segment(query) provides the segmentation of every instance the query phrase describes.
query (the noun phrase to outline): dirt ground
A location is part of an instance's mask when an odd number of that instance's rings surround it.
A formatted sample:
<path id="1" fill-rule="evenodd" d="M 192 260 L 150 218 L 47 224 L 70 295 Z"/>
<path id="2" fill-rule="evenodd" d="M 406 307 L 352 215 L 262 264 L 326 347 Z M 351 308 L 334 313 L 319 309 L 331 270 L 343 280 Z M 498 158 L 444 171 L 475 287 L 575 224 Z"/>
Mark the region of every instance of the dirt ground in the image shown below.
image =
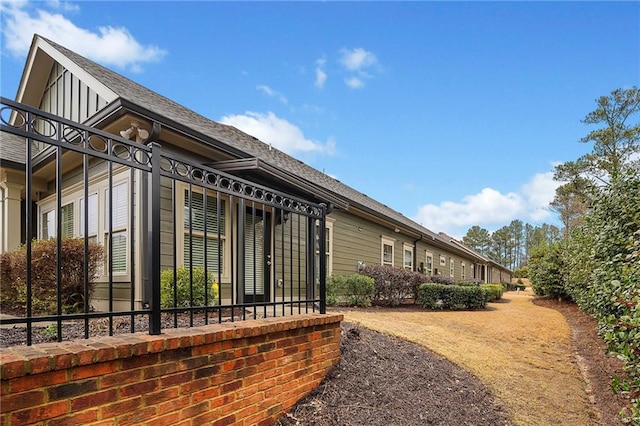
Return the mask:
<path id="1" fill-rule="evenodd" d="M 481 425 L 502 424 L 525 425 L 620 425 L 618 412 L 629 403 L 623 397 L 613 395 L 610 389 L 611 377 L 623 374 L 619 360 L 607 355 L 602 341 L 597 337 L 595 320 L 572 305 L 549 300 L 536 299 L 528 292 L 506 293 L 502 302 L 489 305 L 488 310 L 467 312 L 429 312 L 413 307 L 394 309 L 344 309 L 343 350 L 341 363 L 316 390 L 280 420 L 279 425 L 423 425 Z"/>

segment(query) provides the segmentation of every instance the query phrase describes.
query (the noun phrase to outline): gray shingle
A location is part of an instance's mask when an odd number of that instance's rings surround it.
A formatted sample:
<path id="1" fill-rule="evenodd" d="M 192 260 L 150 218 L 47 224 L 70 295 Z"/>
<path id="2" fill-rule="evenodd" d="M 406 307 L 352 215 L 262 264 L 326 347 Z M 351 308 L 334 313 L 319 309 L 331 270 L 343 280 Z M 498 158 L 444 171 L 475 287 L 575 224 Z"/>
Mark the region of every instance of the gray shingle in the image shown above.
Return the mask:
<path id="1" fill-rule="evenodd" d="M 190 128 L 222 143 L 245 153 L 250 157 L 256 157 L 271 165 L 288 171 L 299 178 L 318 185 L 344 199 L 351 204 L 355 204 L 392 220 L 419 234 L 436 237 L 435 233 L 411 220 L 400 213 L 283 152 L 274 148 L 252 136 L 245 133 L 234 127 L 216 122 L 205 117 L 138 84 L 131 80 L 77 54 L 49 40 L 44 39 L 50 44 L 87 72 L 111 89 L 120 97 L 135 105 L 159 114 L 179 124 Z"/>

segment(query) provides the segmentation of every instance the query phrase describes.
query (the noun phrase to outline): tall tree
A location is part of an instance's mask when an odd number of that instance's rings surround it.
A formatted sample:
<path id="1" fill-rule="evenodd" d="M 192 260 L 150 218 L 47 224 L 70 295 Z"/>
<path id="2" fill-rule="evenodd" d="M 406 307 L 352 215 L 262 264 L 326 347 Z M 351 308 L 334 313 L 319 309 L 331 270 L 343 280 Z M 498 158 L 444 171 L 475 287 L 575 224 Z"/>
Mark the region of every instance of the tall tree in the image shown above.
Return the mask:
<path id="1" fill-rule="evenodd" d="M 585 214 L 587 207 L 587 201 L 588 197 L 586 193 L 586 189 L 589 184 L 585 178 L 577 177 L 576 179 L 558 187 L 554 199 L 550 204 L 551 209 L 559 214 L 561 220 L 564 227 L 563 231 L 563 235 L 565 239 L 569 236 L 571 230 L 581 223 L 583 215 Z"/>
<path id="2" fill-rule="evenodd" d="M 588 176 L 593 182 L 608 185 L 610 181 L 615 180 L 626 170 L 638 166 L 638 160 L 634 157 L 640 150 L 640 123 L 636 118 L 640 110 L 640 90 L 635 86 L 629 89 L 616 89 L 608 96 L 602 96 L 596 100 L 597 107 L 584 118 L 582 122 L 589 125 L 604 125 L 604 127 L 593 130 L 580 140 L 584 143 L 593 142 L 594 144 L 592 152 L 572 161 L 557 166 L 555 172 L 556 180 L 568 182 L 574 181 L 579 176 Z"/>
<path id="3" fill-rule="evenodd" d="M 511 261 L 510 254 L 510 237 L 509 228 L 505 226 L 491 233 L 491 238 L 492 244 L 491 248 L 490 253 L 491 258 L 497 262 L 503 265 L 510 265 Z"/>
<path id="4" fill-rule="evenodd" d="M 521 266 L 521 254 L 523 243 L 523 239 L 524 225 L 521 220 L 513 220 L 509 226 L 509 231 L 511 242 L 510 246 L 511 248 L 511 269 Z"/>
<path id="5" fill-rule="evenodd" d="M 466 235 L 462 238 L 462 242 L 467 246 L 472 249 L 484 255 L 488 255 L 489 248 L 491 244 L 491 236 L 488 230 L 480 227 L 481 226 L 474 225 L 467 231 Z"/>

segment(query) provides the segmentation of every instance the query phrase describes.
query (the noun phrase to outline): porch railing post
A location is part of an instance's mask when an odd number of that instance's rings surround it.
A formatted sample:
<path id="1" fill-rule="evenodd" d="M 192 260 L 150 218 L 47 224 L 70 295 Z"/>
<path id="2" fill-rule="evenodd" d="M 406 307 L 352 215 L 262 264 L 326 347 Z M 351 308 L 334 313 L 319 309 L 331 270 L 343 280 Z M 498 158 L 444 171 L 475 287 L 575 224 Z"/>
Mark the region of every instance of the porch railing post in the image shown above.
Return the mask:
<path id="1" fill-rule="evenodd" d="M 319 277 L 320 281 L 319 285 L 320 295 L 320 313 L 325 315 L 326 311 L 326 240 L 326 204 L 320 202 L 321 214 L 319 222 Z"/>
<path id="2" fill-rule="evenodd" d="M 150 325 L 149 330 L 151 335 L 156 335 L 161 334 L 161 289 L 160 282 L 161 278 L 160 249 L 161 245 L 160 236 L 160 196 L 161 192 L 160 177 L 160 164 L 161 146 L 155 142 L 150 144 L 151 150 L 151 178 L 149 191 L 150 197 L 149 227 L 148 229 L 150 256 L 149 266 L 150 268 L 149 275 L 151 283 L 151 302 Z"/>

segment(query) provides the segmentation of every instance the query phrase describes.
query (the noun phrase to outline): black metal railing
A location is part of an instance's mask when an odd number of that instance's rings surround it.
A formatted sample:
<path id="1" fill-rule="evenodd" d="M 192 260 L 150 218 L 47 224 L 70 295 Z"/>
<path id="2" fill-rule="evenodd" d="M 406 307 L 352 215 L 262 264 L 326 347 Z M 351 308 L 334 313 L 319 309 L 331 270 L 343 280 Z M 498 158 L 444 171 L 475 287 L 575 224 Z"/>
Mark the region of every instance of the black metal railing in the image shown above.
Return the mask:
<path id="1" fill-rule="evenodd" d="M 0 326 L 14 325 L 26 328 L 26 344 L 32 345 L 34 333 L 46 325 L 57 341 L 78 337 L 91 338 L 98 323 L 110 335 L 147 329 L 152 334 L 161 334 L 162 328 L 311 312 L 325 313 L 325 224 L 326 209 L 324 204 L 313 203 L 214 169 L 166 151 L 156 142 L 142 144 L 2 98 L 0 131 L 24 139 L 24 166 L 17 167 L 21 162 L 12 161 L 10 166 L 25 175 L 12 185 L 23 185 L 22 217 L 5 219 L 13 227 L 2 232 L 22 232 L 22 254 L 26 267 L 22 276 L 7 283 L 7 273 L 3 272 L 2 309 L 11 315 L 1 315 Z M 65 251 L 66 238 L 81 239 L 83 246 L 81 275 L 82 289 L 74 297 L 81 302 L 69 307 L 66 291 L 70 268 Z M 35 270 L 34 248 L 39 240 L 55 239 L 53 282 L 42 283 L 41 270 Z M 104 254 L 96 268 L 92 268 L 90 250 L 97 243 Z M 42 286 L 56 287 L 54 292 L 49 291 L 49 310 L 42 309 Z M 81 337 L 64 330 L 82 328 Z M 55 302 L 50 301 L 51 293 L 55 293 Z"/>

